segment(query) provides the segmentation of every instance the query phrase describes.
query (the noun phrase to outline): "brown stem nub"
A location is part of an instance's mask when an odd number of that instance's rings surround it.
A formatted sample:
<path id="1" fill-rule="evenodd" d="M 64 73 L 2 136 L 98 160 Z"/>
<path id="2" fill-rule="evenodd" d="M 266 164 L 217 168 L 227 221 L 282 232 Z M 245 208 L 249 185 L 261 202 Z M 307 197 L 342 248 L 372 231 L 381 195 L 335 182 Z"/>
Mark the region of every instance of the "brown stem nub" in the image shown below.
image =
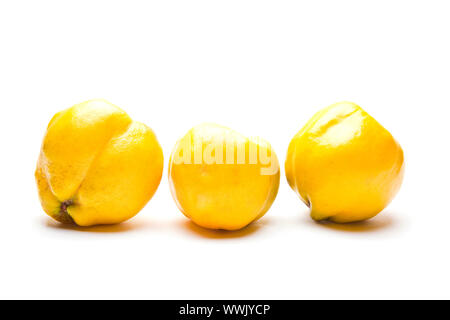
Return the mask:
<path id="1" fill-rule="evenodd" d="M 67 209 L 69 206 L 73 204 L 73 200 L 67 200 L 63 202 L 62 202 L 60 207 L 61 211 L 61 213 L 68 214 Z"/>
<path id="2" fill-rule="evenodd" d="M 65 200 L 67 201 L 63 201 L 60 206 L 60 210 L 59 215 L 55 216 L 54 218 L 58 221 L 62 223 L 71 224 L 75 224 L 74 220 L 72 218 L 68 212 L 67 210 L 69 206 L 73 205 L 75 201 L 71 200 Z"/>

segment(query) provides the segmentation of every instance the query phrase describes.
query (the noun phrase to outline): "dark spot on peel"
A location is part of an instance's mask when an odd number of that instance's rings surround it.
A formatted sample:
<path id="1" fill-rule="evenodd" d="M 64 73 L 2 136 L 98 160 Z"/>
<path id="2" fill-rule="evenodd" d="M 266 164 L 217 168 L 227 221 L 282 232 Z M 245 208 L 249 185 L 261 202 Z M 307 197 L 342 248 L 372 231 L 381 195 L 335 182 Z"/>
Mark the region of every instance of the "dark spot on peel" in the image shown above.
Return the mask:
<path id="1" fill-rule="evenodd" d="M 70 215 L 67 210 L 68 208 L 69 207 L 74 204 L 74 201 L 72 200 L 65 200 L 67 201 L 63 201 L 60 206 L 60 211 L 58 216 L 53 218 L 62 223 L 75 225 L 76 224 Z"/>

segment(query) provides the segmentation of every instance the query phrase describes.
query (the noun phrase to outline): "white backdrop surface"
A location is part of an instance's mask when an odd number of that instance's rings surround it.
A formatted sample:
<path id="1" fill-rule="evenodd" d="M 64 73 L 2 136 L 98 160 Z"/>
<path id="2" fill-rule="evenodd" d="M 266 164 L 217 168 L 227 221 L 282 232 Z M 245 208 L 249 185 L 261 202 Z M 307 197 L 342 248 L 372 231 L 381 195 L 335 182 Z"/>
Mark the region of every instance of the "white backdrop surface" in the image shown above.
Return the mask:
<path id="1" fill-rule="evenodd" d="M 0 298 L 168 298 L 191 299 L 409 298 L 450 298 L 450 258 L 448 252 L 450 241 L 449 179 L 450 53 L 450 9 L 448 1 L 241 1 L 4 1 L 0 3 L 0 108 L 1 112 L 0 247 Z M 405 152 L 406 168 L 404 183 L 397 197 L 385 211 L 367 223 L 352 225 L 320 225 L 309 218 L 307 209 L 288 186 L 282 170 L 279 194 L 270 211 L 261 220 L 242 231 L 231 233 L 206 231 L 193 225 L 179 212 L 170 195 L 167 180 L 167 163 L 173 144 L 191 127 L 205 121 L 219 123 L 251 136 L 260 135 L 271 143 L 283 164 L 289 141 L 314 113 L 323 107 L 343 100 L 355 101 L 387 128 L 401 144 Z M 41 142 L 47 123 L 55 112 L 91 98 L 104 98 L 126 110 L 132 118 L 152 126 L 163 148 L 166 166 L 161 184 L 153 199 L 134 219 L 116 226 L 81 229 L 65 227 L 49 219 L 40 207 L 34 180 L 34 170 Z"/>

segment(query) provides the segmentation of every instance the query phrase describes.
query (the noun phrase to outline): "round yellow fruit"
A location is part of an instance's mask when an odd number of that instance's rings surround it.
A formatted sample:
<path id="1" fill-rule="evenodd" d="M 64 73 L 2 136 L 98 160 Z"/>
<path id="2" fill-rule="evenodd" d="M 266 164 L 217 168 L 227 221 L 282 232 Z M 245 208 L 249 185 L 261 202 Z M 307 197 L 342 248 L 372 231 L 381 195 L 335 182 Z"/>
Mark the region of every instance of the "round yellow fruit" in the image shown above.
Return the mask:
<path id="1" fill-rule="evenodd" d="M 404 161 L 402 149 L 392 135 L 358 105 L 348 102 L 342 102 L 330 106 L 319 112 L 297 133 L 290 143 L 285 164 L 286 177 L 290 186 L 311 210 L 311 217 L 315 220 L 328 220 L 340 223 L 359 221 L 373 217 L 383 210 L 395 196 L 401 186 L 404 170 Z"/>
<path id="2" fill-rule="evenodd" d="M 42 145 L 35 175 L 42 207 L 47 214 L 56 220 L 65 223 L 73 223 L 80 226 L 88 226 L 100 224 L 113 224 L 122 222 L 136 215 L 152 197 L 160 183 L 163 167 L 163 157 L 162 150 L 153 131 L 144 124 L 133 121 L 123 110 L 105 100 L 91 100 L 74 106 L 56 114 L 49 123 Z"/>
<path id="3" fill-rule="evenodd" d="M 280 172 L 277 158 L 269 143 L 259 138 L 247 138 L 228 128 L 213 124 L 204 124 L 192 128 L 175 146 L 169 161 L 169 184 L 175 202 L 184 215 L 200 226 L 212 229 L 237 230 L 262 217 L 268 210 L 272 204 L 278 192 Z"/>

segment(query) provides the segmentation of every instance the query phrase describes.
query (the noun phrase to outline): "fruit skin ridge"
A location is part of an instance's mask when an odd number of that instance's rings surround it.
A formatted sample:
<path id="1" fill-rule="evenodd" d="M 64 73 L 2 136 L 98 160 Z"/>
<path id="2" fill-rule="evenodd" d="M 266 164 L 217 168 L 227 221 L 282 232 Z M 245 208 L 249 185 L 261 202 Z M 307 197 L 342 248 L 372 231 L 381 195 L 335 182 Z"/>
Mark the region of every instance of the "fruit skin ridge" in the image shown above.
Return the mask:
<path id="1" fill-rule="evenodd" d="M 54 219 L 63 223 L 72 223 L 82 226 L 89 226 L 99 224 L 113 224 L 127 220 L 139 212 L 151 198 L 156 190 L 162 177 L 163 161 L 162 150 L 153 131 L 144 124 L 134 121 L 120 108 L 104 100 L 98 99 L 84 102 L 57 113 L 50 121 L 43 141 L 35 173 L 41 204 L 45 212 Z"/>
<path id="2" fill-rule="evenodd" d="M 340 223 L 359 221 L 373 217 L 383 210 L 392 200 L 400 188 L 404 173 L 404 162 L 402 149 L 398 143 L 387 130 L 359 106 L 350 102 L 340 102 L 332 105 L 316 113 L 300 131 L 294 136 L 288 148 L 285 164 L 286 179 L 291 187 L 311 210 L 311 217 L 315 220 L 328 220 Z"/>

